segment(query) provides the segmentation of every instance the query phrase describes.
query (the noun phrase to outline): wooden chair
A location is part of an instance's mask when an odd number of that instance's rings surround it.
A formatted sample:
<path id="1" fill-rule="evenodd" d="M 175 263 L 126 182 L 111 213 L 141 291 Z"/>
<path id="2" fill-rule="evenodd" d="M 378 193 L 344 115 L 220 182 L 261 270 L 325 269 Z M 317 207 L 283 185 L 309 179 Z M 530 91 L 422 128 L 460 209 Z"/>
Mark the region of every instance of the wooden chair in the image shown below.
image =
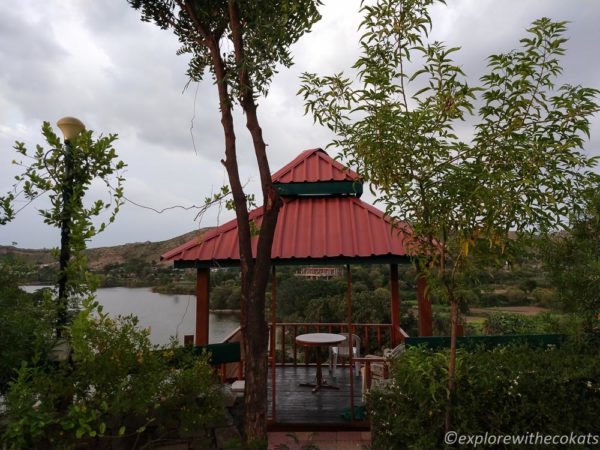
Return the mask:
<path id="1" fill-rule="evenodd" d="M 368 355 L 358 359 L 357 362 L 363 364 L 363 366 L 360 370 L 361 376 L 361 389 L 363 400 L 364 402 L 366 393 L 373 388 L 384 385 L 389 382 L 389 375 L 390 363 L 392 359 L 400 357 L 404 353 L 405 347 L 403 343 L 392 349 L 388 349 L 384 350 L 384 356 Z"/>

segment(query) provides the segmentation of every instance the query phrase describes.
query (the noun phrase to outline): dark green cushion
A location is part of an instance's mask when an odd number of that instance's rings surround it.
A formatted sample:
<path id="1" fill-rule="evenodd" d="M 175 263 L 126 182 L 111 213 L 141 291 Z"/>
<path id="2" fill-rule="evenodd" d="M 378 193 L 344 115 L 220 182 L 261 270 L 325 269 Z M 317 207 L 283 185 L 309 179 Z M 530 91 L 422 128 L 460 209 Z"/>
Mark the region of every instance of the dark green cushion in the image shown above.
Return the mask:
<path id="1" fill-rule="evenodd" d="M 239 341 L 228 343 L 210 344 L 202 346 L 196 346 L 193 351 L 197 354 L 201 354 L 205 352 L 210 352 L 210 363 L 214 365 L 239 362 L 241 361 L 241 350 Z"/>

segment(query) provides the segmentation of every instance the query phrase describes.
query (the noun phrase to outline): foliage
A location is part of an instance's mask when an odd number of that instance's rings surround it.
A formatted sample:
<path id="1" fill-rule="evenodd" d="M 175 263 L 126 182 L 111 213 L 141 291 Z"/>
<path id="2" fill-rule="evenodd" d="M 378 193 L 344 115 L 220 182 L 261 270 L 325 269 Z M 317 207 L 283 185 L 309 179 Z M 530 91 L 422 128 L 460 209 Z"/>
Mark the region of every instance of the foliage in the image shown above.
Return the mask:
<path id="1" fill-rule="evenodd" d="M 132 449 L 138 444 L 164 434 L 173 429 L 194 429 L 212 424 L 221 415 L 222 401 L 212 371 L 205 358 L 180 360 L 177 368 L 171 367 L 168 360 L 174 356 L 174 348 L 168 347 L 160 349 L 151 344 L 146 330 L 141 330 L 133 316 L 110 318 L 96 302 L 90 301 L 68 328 L 72 362 L 52 363 L 43 359 L 41 354 L 32 364 L 23 363 L 6 396 L 7 421 L 2 440 L 6 448 L 72 448 L 85 444 L 97 448 L 108 448 L 115 439 L 124 439 Z"/>
<path id="2" fill-rule="evenodd" d="M 451 293 L 457 275 L 469 257 L 469 250 L 480 240 L 503 253 L 514 242 L 507 240 L 509 229 L 524 233 L 561 227 L 571 207 L 578 209 L 578 194 L 588 188 L 596 160 L 585 156 L 581 150 L 589 130 L 589 118 L 597 110 L 595 89 L 567 85 L 556 88 L 554 82 L 561 71 L 558 58 L 564 53 L 565 23 L 542 19 L 533 22 L 520 50 L 489 56 L 490 72 L 481 79 L 483 88 L 474 88 L 468 85 L 461 70 L 450 58 L 458 49 L 426 41 L 430 20 L 427 10 L 432 0 L 382 0 L 376 6 L 365 5 L 361 44 L 364 52 L 354 66 L 358 71 L 358 87 L 342 75 L 325 77 L 305 73 L 301 91 L 315 120 L 329 127 L 339 137 L 331 143 L 341 148 L 346 158 L 379 188 L 388 213 L 411 226 L 415 235 L 423 237 L 422 244 L 439 254 L 443 281 Z M 482 104 L 470 143 L 463 141 L 453 131 L 456 122 L 467 118 L 473 111 L 473 101 L 479 94 Z M 422 58 L 423 67 L 409 74 L 404 65 L 411 59 Z M 448 271 L 444 271 L 445 256 L 450 257 Z"/>
<path id="3" fill-rule="evenodd" d="M 563 333 L 568 334 L 582 331 L 581 321 L 575 316 L 550 313 L 542 313 L 529 316 L 521 314 L 501 313 L 489 313 L 487 318 L 484 323 L 484 333 L 490 335 L 525 334 Z"/>
<path id="4" fill-rule="evenodd" d="M 542 242 L 542 251 L 545 267 L 548 271 L 549 278 L 558 291 L 559 297 L 567 310 L 577 312 L 586 317 L 587 324 L 591 328 L 596 327 L 600 334 L 600 294 L 600 197 L 597 193 L 587 197 L 587 207 L 585 211 L 572 217 L 571 227 L 565 232 Z"/>
<path id="5" fill-rule="evenodd" d="M 265 296 L 271 265 L 270 254 L 281 200 L 272 182 L 266 147 L 257 113 L 259 96 L 266 95 L 269 84 L 279 64 L 288 67 L 292 64 L 290 48 L 320 17 L 317 10 L 318 0 L 264 0 L 248 2 L 235 0 L 201 2 L 190 0 L 127 0 L 132 7 L 141 11 L 143 21 L 152 21 L 164 29 L 171 29 L 182 44 L 180 52 L 192 55 L 187 71 L 191 81 L 200 81 L 207 70 L 211 73 L 217 90 L 225 143 L 225 157 L 222 161 L 227 171 L 237 222 L 241 276 L 240 307 L 243 351 L 247 356 L 244 367 L 246 380 L 244 438 L 246 443 L 265 441 L 267 401 L 264 395 L 267 383 L 267 374 L 264 362 L 267 352 L 267 329 L 264 316 Z M 248 214 L 248 197 L 240 180 L 235 127 L 232 112 L 235 104 L 239 104 L 246 118 L 246 127 L 251 137 L 259 173 L 263 200 L 262 220 L 259 230 Z M 258 235 L 255 254 L 251 240 Z"/>
<path id="6" fill-rule="evenodd" d="M 442 244 L 453 238 L 461 240 L 456 252 L 467 258 L 469 248 L 476 240 L 487 240 L 491 246 L 507 244 L 505 234 L 510 230 L 521 232 L 560 227 L 579 191 L 587 187 L 595 159 L 588 159 L 580 150 L 589 131 L 589 117 L 599 109 L 594 101 L 598 90 L 568 85 L 555 88 L 554 81 L 561 71 L 558 58 L 564 53 L 565 23 L 542 19 L 535 21 L 529 30 L 529 36 L 521 39 L 522 49 L 489 57 L 490 72 L 482 78 L 483 88 L 472 88 L 464 80 L 465 76 L 450 56 L 459 49 L 426 42 L 430 21 L 427 9 L 432 0 L 397 1 L 384 0 L 373 6 L 364 6 L 361 44 L 364 52 L 355 65 L 360 85 L 356 87 L 341 75 L 327 77 L 305 74 L 301 91 L 314 118 L 339 136 L 332 144 L 341 148 L 348 159 L 381 190 L 382 200 L 396 219 L 410 224 L 416 235 L 435 238 Z M 471 142 L 463 142 L 453 131 L 456 122 L 467 118 L 473 110 L 472 101 L 481 92 L 481 106 Z M 403 66 L 411 57 L 423 59 L 423 66 L 410 75 Z"/>
<path id="7" fill-rule="evenodd" d="M 335 296 L 342 297 L 345 290 L 345 285 L 340 279 L 328 280 L 306 280 L 300 277 L 294 276 L 283 280 L 278 284 L 277 299 L 277 308 L 279 317 L 284 317 L 296 311 L 303 311 L 306 313 L 308 308 L 306 308 L 307 303 L 313 299 Z M 345 308 L 342 308 L 341 313 L 344 314 Z"/>
<path id="8" fill-rule="evenodd" d="M 239 283 L 234 280 L 225 280 L 223 283 L 213 287 L 210 292 L 210 306 L 214 309 L 240 309 L 240 288 Z"/>
<path id="9" fill-rule="evenodd" d="M 536 302 L 536 304 L 542 307 L 546 307 L 550 308 L 557 307 L 557 303 L 558 297 L 556 291 L 552 289 L 544 288 L 538 288 L 540 287 L 534 289 L 531 293 Z"/>
<path id="10" fill-rule="evenodd" d="M 98 216 L 104 211 L 110 209 L 108 223 L 113 222 L 122 202 L 122 184 L 124 180 L 118 173 L 126 167 L 122 161 L 115 161 L 117 156 L 112 144 L 117 139 L 117 135 L 101 136 L 94 141 L 92 131 L 84 131 L 71 142 L 71 156 L 73 163 L 73 194 L 68 205 L 63 205 L 62 192 L 66 178 L 65 157 L 67 150 L 48 122 L 42 124 L 42 132 L 50 149 L 37 145 L 35 152 L 30 153 L 23 142 L 17 142 L 14 148 L 18 154 L 31 161 L 29 165 L 21 161 L 14 160 L 13 163 L 23 168 L 25 172 L 15 177 L 16 182 L 12 191 L 0 199 L 1 210 L 3 214 L 0 224 L 4 224 L 14 219 L 17 212 L 12 206 L 13 201 L 21 195 L 30 202 L 46 193 L 50 193 L 51 209 L 39 210 L 46 224 L 59 227 L 63 214 L 63 207 L 71 213 L 73 232 L 80 231 L 78 239 L 74 246 L 82 249 L 86 241 L 105 229 L 107 223 L 100 223 L 97 228 L 92 222 L 92 218 Z M 88 207 L 84 205 L 83 198 L 94 180 L 99 179 L 108 184 L 114 174 L 116 178 L 116 186 L 110 188 L 112 193 L 110 202 L 100 199 L 95 201 Z"/>
<path id="11" fill-rule="evenodd" d="M 306 111 L 337 135 L 332 144 L 340 148 L 344 157 L 369 181 L 377 187 L 388 214 L 411 229 L 416 238 L 412 254 L 421 255 L 421 268 L 427 272 L 429 288 L 451 303 L 452 345 L 448 381 L 449 390 L 453 391 L 458 309 L 461 299 L 459 289 L 466 286 L 478 269 L 474 256 L 485 250 L 500 260 L 508 260 L 512 250 L 533 234 L 562 228 L 566 217 L 573 211 L 580 211 L 580 198 L 599 178 L 592 170 L 597 158 L 588 158 L 583 152 L 584 142 L 589 136 L 589 118 L 598 110 L 596 89 L 567 85 L 556 87 L 555 83 L 562 70 L 558 59 L 564 54 L 566 23 L 543 18 L 533 22 L 519 49 L 488 57 L 489 72 L 481 78 L 481 87 L 470 87 L 463 71 L 452 58 L 459 49 L 427 40 L 431 24 L 428 8 L 435 0 L 380 0 L 375 5 L 363 4 L 361 53 L 353 67 L 357 72 L 357 82 L 342 74 L 322 77 L 314 74 L 304 74 L 300 93 L 305 98 Z M 467 140 L 459 137 L 456 130 L 458 123 L 474 116 L 475 123 Z M 450 429 L 452 396 L 447 406 L 446 429 Z M 408 65 L 417 59 L 422 63 L 418 68 Z M 477 101 L 481 104 L 476 115 L 474 106 Z M 508 236 L 511 230 L 516 231 L 514 240 Z"/>
<path id="12" fill-rule="evenodd" d="M 206 4 L 185 1 L 143 0 L 127 0 L 131 7 L 142 10 L 142 21 L 153 21 L 163 29 L 172 28 L 182 45 L 177 54 L 190 54 L 192 58 L 189 63 L 187 74 L 191 80 L 198 81 L 202 80 L 207 70 L 214 75 L 215 69 L 209 47 L 206 42 L 199 42 L 197 24 L 201 24 L 207 34 L 213 33 L 223 53 L 223 69 L 226 74 L 225 81 L 232 100 L 239 99 L 243 92 L 237 73 L 240 68 L 247 72 L 256 95 L 266 95 L 271 79 L 277 72 L 277 66 L 290 67 L 293 63 L 289 47 L 299 39 L 320 17 L 316 8 L 317 2 L 310 0 L 291 0 L 240 2 L 235 2 L 239 16 L 245 21 L 242 30 L 245 47 L 245 57 L 241 61 L 235 54 L 228 7 L 228 2 L 213 2 Z"/>
<path id="13" fill-rule="evenodd" d="M 28 294 L 17 286 L 16 280 L 19 271 L 18 266 L 12 265 L 0 264 L 0 331 L 0 355 L 0 394 L 4 393 L 8 386 L 8 382 L 14 378 L 22 361 L 31 361 L 36 352 L 47 352 L 49 348 L 48 344 L 52 335 L 55 312 L 49 300 L 48 291 L 39 291 L 34 294 Z"/>
<path id="14" fill-rule="evenodd" d="M 83 253 L 87 241 L 106 228 L 107 224 L 113 222 L 122 202 L 124 178 L 119 173 L 126 167 L 123 162 L 117 160 L 117 155 L 112 145 L 118 136 L 111 135 L 94 139 L 92 131 L 84 131 L 70 141 L 70 145 L 63 145 L 48 122 L 42 124 L 42 133 L 50 149 L 37 145 L 34 152 L 30 152 L 22 142 L 17 142 L 14 148 L 24 160 L 12 162 L 23 168 L 23 172 L 15 177 L 16 182 L 11 192 L 0 198 L 0 225 L 13 220 L 19 211 L 15 211 L 13 204 L 22 195 L 27 202 L 26 206 L 42 195 L 49 193 L 51 208 L 38 210 L 46 224 L 60 228 L 66 223 L 69 237 L 67 252 L 71 255 L 63 275 L 66 280 L 66 298 L 84 298 L 97 281 L 87 273 L 86 259 Z M 84 198 L 94 181 L 104 182 L 110 190 L 110 197 L 108 201 L 100 199 L 90 202 L 84 202 Z M 108 212 L 108 220 L 97 225 L 93 224 L 93 218 Z M 111 186 L 113 178 L 117 185 Z"/>
<path id="15" fill-rule="evenodd" d="M 562 348 L 547 350 L 519 346 L 499 347 L 492 350 L 458 351 L 456 377 L 458 402 L 454 413 L 453 430 L 460 435 L 477 435 L 486 431 L 498 435 L 515 435 L 538 432 L 545 435 L 578 434 L 594 433 L 600 411 L 600 361 L 597 357 L 597 349 L 569 345 Z M 392 370 L 393 384 L 371 392 L 368 399 L 372 428 L 373 449 L 406 449 L 445 448 L 443 441 L 444 431 L 443 426 L 447 395 L 447 386 L 443 381 L 447 376 L 449 351 L 435 353 L 429 350 L 411 347 L 394 364 Z"/>

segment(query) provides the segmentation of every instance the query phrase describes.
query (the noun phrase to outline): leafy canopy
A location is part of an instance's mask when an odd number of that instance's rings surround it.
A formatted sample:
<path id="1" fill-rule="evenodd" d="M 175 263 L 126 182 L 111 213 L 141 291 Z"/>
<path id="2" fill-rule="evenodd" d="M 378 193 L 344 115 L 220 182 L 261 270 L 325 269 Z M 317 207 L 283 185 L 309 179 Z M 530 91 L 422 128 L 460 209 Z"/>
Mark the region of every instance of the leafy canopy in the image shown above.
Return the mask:
<path id="1" fill-rule="evenodd" d="M 570 226 L 568 230 L 544 241 L 542 251 L 545 267 L 548 271 L 550 280 L 557 289 L 562 300 L 567 310 L 577 312 L 584 316 L 590 329 L 600 333 L 600 298 L 598 294 L 600 287 L 600 197 L 597 192 L 587 198 L 586 209 L 581 213 L 572 217 Z"/>
<path id="2" fill-rule="evenodd" d="M 277 64 L 288 68 L 293 64 L 290 47 L 321 18 L 317 9 L 318 1 L 310 0 L 275 0 L 237 1 L 229 2 L 225 0 L 192 1 L 176 0 L 127 0 L 134 9 L 141 9 L 143 21 L 154 22 L 163 29 L 172 28 L 182 45 L 177 54 L 192 54 L 187 73 L 192 82 L 202 80 L 207 70 L 215 76 L 215 67 L 211 58 L 211 45 L 219 46 L 225 77 L 225 84 L 233 99 L 239 99 L 243 90 L 240 86 L 239 70 L 243 70 L 248 76 L 255 95 L 266 95 L 271 79 L 277 71 Z M 229 3 L 235 4 L 240 21 L 244 53 L 242 58 L 236 56 L 233 41 Z"/>
<path id="3" fill-rule="evenodd" d="M 91 282 L 85 271 L 85 259 L 82 253 L 86 246 L 86 242 L 105 229 L 108 224 L 113 222 L 123 202 L 123 185 L 124 179 L 121 174 L 126 165 L 119 160 L 112 144 L 117 139 L 117 135 L 101 136 L 94 140 L 93 131 L 84 131 L 71 142 L 70 149 L 62 143 L 48 122 L 43 122 L 42 131 L 49 148 L 37 145 L 34 152 L 30 152 L 23 142 L 17 142 L 14 148 L 23 160 L 14 160 L 13 163 L 23 168 L 23 172 L 15 177 L 15 182 L 11 191 L 0 198 L 0 226 L 13 220 L 19 211 L 44 194 L 49 193 L 50 207 L 38 210 L 46 224 L 60 228 L 64 217 L 69 217 L 70 239 L 70 246 L 73 256 L 67 268 L 70 291 L 83 293 L 86 287 L 80 284 Z M 105 184 L 110 192 L 108 200 L 83 201 L 93 183 L 98 181 Z M 72 162 L 72 173 L 67 173 L 65 160 L 68 151 Z M 103 213 L 107 213 L 107 220 L 94 225 L 94 219 Z M 15 210 L 14 203 L 22 198 L 27 202 L 20 210 Z M 72 188 L 72 192 L 65 205 L 63 193 L 66 188 Z"/>
<path id="4" fill-rule="evenodd" d="M 375 6 L 364 5 L 361 41 L 362 54 L 353 67 L 358 72 L 355 81 L 341 73 L 329 77 L 305 73 L 300 93 L 305 99 L 306 110 L 319 123 L 328 127 L 338 137 L 330 144 L 341 148 L 344 157 L 357 166 L 363 175 L 379 189 L 388 213 L 409 224 L 427 247 L 441 248 L 452 253 L 456 261 L 468 255 L 469 246 L 478 240 L 488 240 L 491 247 L 505 249 L 509 230 L 525 233 L 561 228 L 572 208 L 577 208 L 580 195 L 597 176 L 592 171 L 597 159 L 584 156 L 583 145 L 589 134 L 589 119 L 598 109 L 595 99 L 598 93 L 596 89 L 570 85 L 556 86 L 555 82 L 561 71 L 559 59 L 564 53 L 566 23 L 543 18 L 533 22 L 519 49 L 488 57 L 489 72 L 481 78 L 481 87 L 470 86 L 462 70 L 452 58 L 459 49 L 427 40 L 432 23 L 427 9 L 435 0 L 381 0 Z M 471 126 L 470 136 L 457 135 L 457 124 L 462 121 Z M 458 240 L 451 249 L 452 238 Z"/>

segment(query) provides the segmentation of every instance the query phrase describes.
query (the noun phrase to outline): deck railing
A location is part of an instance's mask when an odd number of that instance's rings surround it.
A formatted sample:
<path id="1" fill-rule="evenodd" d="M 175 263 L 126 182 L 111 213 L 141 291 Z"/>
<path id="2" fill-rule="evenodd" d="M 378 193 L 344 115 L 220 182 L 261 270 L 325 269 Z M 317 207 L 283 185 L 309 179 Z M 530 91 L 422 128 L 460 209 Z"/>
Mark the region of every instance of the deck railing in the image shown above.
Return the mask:
<path id="1" fill-rule="evenodd" d="M 283 366 L 314 365 L 314 357 L 309 354 L 301 344 L 297 344 L 295 337 L 301 334 L 318 332 L 337 333 L 348 333 L 348 323 L 308 323 L 280 322 L 275 324 L 275 335 L 272 334 L 271 324 L 269 324 L 269 346 L 274 345 L 275 365 Z M 382 354 L 383 348 L 392 348 L 392 324 L 355 323 L 351 325 L 352 333 L 361 337 L 361 355 L 373 354 Z M 243 379 L 243 364 L 244 356 L 242 351 L 242 364 L 227 364 L 223 372 L 225 377 L 229 379 Z M 236 328 L 230 335 L 221 342 L 241 342 L 240 328 Z M 399 334 L 402 340 L 409 335 L 400 327 Z M 344 367 L 348 361 L 344 360 L 340 362 Z M 269 351 L 269 358 L 273 357 L 273 352 Z"/>
<path id="2" fill-rule="evenodd" d="M 348 323 L 276 323 L 274 327 L 269 323 L 269 348 L 268 357 L 271 370 L 271 404 L 269 420 L 277 422 L 276 403 L 276 366 L 286 366 L 311 365 L 313 360 L 304 346 L 296 343 L 296 337 L 301 334 L 325 332 L 330 333 L 349 333 Z M 350 326 L 350 333 L 358 335 L 361 339 L 360 358 L 353 358 L 355 362 L 365 366 L 363 385 L 368 389 L 371 384 L 371 363 L 383 363 L 385 358 L 363 358 L 362 356 L 372 353 L 381 354 L 385 347 L 392 348 L 393 328 L 391 324 L 355 323 Z M 243 377 L 244 354 L 242 348 L 241 363 L 223 365 L 220 377 L 228 379 L 239 379 Z M 351 421 L 355 421 L 354 410 L 355 401 L 354 388 L 355 379 L 351 375 L 349 396 Z M 241 330 L 237 328 L 222 342 L 241 342 Z M 399 326 L 396 332 L 402 342 L 409 335 Z M 315 351 L 328 351 L 322 348 Z M 344 366 L 346 361 L 341 361 Z"/>
<path id="3" fill-rule="evenodd" d="M 309 356 L 302 345 L 296 343 L 296 336 L 307 333 L 317 333 L 321 332 L 332 333 L 348 333 L 348 323 L 276 323 L 274 331 L 269 323 L 270 334 L 270 345 L 275 345 L 274 353 L 276 365 L 281 366 L 291 365 L 293 366 L 310 364 Z M 355 323 L 351 325 L 351 334 L 355 334 L 361 338 L 361 354 L 366 354 L 374 352 L 380 353 L 384 347 L 391 347 L 392 337 L 392 324 Z"/>

